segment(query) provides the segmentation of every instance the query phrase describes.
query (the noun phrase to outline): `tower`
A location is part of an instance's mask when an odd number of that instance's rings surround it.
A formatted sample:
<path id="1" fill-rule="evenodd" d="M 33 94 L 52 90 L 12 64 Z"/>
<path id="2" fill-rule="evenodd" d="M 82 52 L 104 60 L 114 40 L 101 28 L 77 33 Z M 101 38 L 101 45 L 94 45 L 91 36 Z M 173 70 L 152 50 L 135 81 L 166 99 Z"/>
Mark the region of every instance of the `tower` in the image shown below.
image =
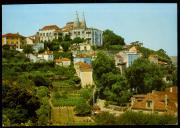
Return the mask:
<path id="1" fill-rule="evenodd" d="M 79 28 L 80 26 L 80 24 L 78 14 L 76 10 L 76 16 L 74 24 L 74 28 Z"/>
<path id="2" fill-rule="evenodd" d="M 86 28 L 86 22 L 85 18 L 84 13 L 83 11 L 83 15 L 82 26 L 84 28 Z"/>

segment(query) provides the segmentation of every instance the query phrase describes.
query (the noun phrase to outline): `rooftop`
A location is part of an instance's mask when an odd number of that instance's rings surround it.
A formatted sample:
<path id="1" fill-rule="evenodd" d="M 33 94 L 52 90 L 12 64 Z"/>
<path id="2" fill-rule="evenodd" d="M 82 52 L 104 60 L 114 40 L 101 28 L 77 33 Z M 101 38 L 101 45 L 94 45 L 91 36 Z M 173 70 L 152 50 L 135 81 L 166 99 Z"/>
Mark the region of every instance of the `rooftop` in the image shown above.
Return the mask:
<path id="1" fill-rule="evenodd" d="M 164 91 L 154 91 L 151 93 L 149 93 L 145 95 L 135 95 L 133 96 L 136 100 L 138 96 L 143 98 L 141 101 L 137 101 L 135 100 L 134 104 L 132 105 L 132 109 L 147 110 L 152 110 L 152 108 L 147 108 L 146 106 L 146 102 L 150 100 L 154 102 L 154 110 L 157 111 L 166 111 L 165 97 L 167 94 L 167 102 L 168 100 L 167 107 L 168 111 L 171 111 L 176 112 L 177 110 L 176 104 L 177 102 L 177 87 L 173 86 L 175 87 L 170 88 L 172 89 L 169 88 Z"/>
<path id="2" fill-rule="evenodd" d="M 70 61 L 70 59 L 68 58 L 59 58 L 54 60 L 56 61 L 54 62 L 60 63 L 64 61 Z"/>
<path id="3" fill-rule="evenodd" d="M 49 26 L 45 26 L 41 29 L 39 30 L 51 30 L 55 29 L 56 30 L 60 30 L 60 28 L 56 25 L 47 25 Z"/>
<path id="4" fill-rule="evenodd" d="M 25 37 L 23 36 L 18 33 L 8 33 L 1 36 L 4 37 Z"/>
<path id="5" fill-rule="evenodd" d="M 82 69 L 91 69 L 92 68 L 91 65 L 83 62 L 79 62 L 75 63 L 75 65 L 79 65 L 79 68 Z"/>

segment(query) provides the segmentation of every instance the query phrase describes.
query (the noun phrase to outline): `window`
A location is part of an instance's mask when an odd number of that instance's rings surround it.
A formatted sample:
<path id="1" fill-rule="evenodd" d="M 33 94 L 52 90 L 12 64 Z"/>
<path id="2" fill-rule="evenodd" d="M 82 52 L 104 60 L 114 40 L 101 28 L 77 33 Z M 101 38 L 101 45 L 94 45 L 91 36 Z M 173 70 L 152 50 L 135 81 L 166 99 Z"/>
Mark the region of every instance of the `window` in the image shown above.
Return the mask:
<path id="1" fill-rule="evenodd" d="M 91 32 L 86 32 L 86 34 L 91 34 Z"/>
<path id="2" fill-rule="evenodd" d="M 78 35 L 80 35 L 80 32 L 78 32 Z"/>
<path id="3" fill-rule="evenodd" d="M 128 64 L 130 67 L 133 63 L 135 59 L 136 60 L 138 57 L 138 55 L 137 54 L 128 54 Z"/>
<path id="4" fill-rule="evenodd" d="M 148 108 L 152 108 L 152 100 L 148 100 L 146 103 L 146 107 Z"/>
<path id="5" fill-rule="evenodd" d="M 48 33 L 46 33 L 46 36 L 48 36 Z"/>

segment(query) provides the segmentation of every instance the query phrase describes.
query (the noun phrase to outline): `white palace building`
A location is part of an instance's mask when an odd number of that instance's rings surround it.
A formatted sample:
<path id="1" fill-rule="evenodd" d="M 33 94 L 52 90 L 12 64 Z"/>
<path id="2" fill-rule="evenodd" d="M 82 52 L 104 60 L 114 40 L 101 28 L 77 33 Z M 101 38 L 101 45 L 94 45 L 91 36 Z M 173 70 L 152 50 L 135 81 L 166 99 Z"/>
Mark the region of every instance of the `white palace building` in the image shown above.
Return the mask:
<path id="1" fill-rule="evenodd" d="M 67 22 L 65 26 L 61 28 L 56 25 L 53 25 L 45 26 L 37 32 L 38 37 L 39 35 L 39 40 L 42 41 L 52 41 L 54 39 L 58 39 L 58 38 L 66 35 L 70 35 L 70 38 L 73 39 L 77 37 L 84 38 L 88 44 L 100 46 L 103 44 L 103 40 L 102 37 L 103 31 L 100 30 L 95 28 L 89 28 L 87 27 L 85 17 L 83 12 L 83 17 L 81 22 L 79 19 L 79 17 L 77 11 L 76 13 L 76 17 L 74 21 L 75 22 Z"/>

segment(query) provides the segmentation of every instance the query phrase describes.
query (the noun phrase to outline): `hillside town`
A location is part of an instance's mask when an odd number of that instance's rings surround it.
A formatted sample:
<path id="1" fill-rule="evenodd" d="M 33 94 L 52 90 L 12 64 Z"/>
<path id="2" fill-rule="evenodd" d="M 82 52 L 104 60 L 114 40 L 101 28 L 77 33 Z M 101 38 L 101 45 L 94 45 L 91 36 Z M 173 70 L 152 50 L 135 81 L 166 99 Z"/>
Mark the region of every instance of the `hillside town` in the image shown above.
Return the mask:
<path id="1" fill-rule="evenodd" d="M 168 116 L 164 123 L 177 124 L 178 105 L 177 96 L 177 65 L 173 64 L 170 58 L 163 49 L 156 51 L 144 47 L 142 42 L 136 41 L 126 44 L 122 37 L 109 30 L 103 31 L 97 28 L 92 28 L 88 27 L 84 13 L 82 14 L 82 18 L 79 18 L 79 14 L 76 11 L 75 20 L 67 22 L 62 28 L 56 25 L 48 25 L 41 28 L 37 28 L 38 30 L 34 35 L 24 36 L 19 32 L 15 33 L 6 33 L 2 35 L 2 41 L 3 59 L 2 57 L 3 76 L 2 80 L 3 86 L 3 126 L 12 126 L 16 124 L 22 126 L 30 126 L 41 125 L 45 126 L 80 125 L 115 124 L 120 123 L 124 114 L 132 114 L 137 113 L 141 117 L 145 117 L 140 114 L 149 114 L 148 120 L 154 118 L 165 119 L 160 116 L 166 115 Z M 27 120 L 21 119 L 18 113 L 23 113 L 23 110 L 26 111 L 26 115 L 20 115 L 24 118 L 30 115 L 33 119 L 30 116 Z M 14 118 L 8 114 L 13 107 L 20 111 L 14 111 Z M 18 92 L 12 96 L 13 92 L 18 90 Z M 128 122 L 122 122 L 122 124 L 128 124 Z M 20 105 L 19 109 L 16 105 Z M 132 118 L 137 117 L 132 115 Z M 155 124 L 160 123 L 155 121 Z"/>

